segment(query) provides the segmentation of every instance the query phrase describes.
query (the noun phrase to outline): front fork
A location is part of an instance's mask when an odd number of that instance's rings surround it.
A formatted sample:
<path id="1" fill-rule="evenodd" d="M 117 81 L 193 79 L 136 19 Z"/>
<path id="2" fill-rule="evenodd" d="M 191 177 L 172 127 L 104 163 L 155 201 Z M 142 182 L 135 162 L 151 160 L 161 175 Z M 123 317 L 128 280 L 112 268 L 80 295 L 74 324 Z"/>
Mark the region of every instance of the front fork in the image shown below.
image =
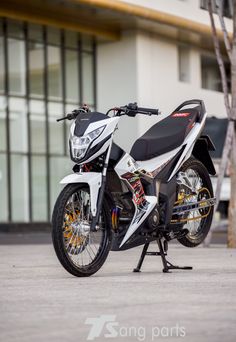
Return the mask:
<path id="1" fill-rule="evenodd" d="M 95 231 L 97 230 L 96 227 L 98 220 L 99 222 L 99 217 L 102 207 L 102 203 L 104 195 L 106 182 L 106 177 L 109 160 L 111 151 L 112 143 L 113 140 L 111 136 L 111 142 L 107 150 L 106 156 L 102 172 L 101 185 L 98 196 L 97 202 L 97 206 L 96 215 L 92 217 L 92 218 L 91 226 L 90 227 L 91 231 Z"/>

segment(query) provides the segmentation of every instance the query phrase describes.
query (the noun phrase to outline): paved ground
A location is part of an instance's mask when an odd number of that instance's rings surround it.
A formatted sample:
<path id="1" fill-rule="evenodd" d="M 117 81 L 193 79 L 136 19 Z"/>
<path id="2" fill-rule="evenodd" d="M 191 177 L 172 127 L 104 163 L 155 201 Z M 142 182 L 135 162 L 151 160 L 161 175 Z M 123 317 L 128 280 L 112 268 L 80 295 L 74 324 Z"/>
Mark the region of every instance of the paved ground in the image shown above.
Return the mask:
<path id="1" fill-rule="evenodd" d="M 124 252 L 112 252 L 103 268 L 95 275 L 89 278 L 75 278 L 66 273 L 58 263 L 51 245 L 47 244 L 39 245 L 29 245 L 0 245 L 0 341 L 34 342 L 61 341 L 86 341 L 91 325 L 85 323 L 86 319 L 97 317 L 106 320 L 99 339 L 95 337 L 94 341 L 174 341 L 178 340 L 193 341 L 236 341 L 236 250 L 228 250 L 221 246 L 208 248 L 187 249 L 174 245 L 170 246 L 169 254 L 171 261 L 175 260 L 178 264 L 189 264 L 195 268 L 191 271 L 176 271 L 171 274 L 162 274 L 161 269 L 161 264 L 158 257 L 147 257 L 144 263 L 143 272 L 139 274 L 130 272 L 138 259 L 140 248 Z M 117 337 L 105 338 L 103 334 L 109 334 Z M 101 325 L 96 325 L 97 334 Z"/>

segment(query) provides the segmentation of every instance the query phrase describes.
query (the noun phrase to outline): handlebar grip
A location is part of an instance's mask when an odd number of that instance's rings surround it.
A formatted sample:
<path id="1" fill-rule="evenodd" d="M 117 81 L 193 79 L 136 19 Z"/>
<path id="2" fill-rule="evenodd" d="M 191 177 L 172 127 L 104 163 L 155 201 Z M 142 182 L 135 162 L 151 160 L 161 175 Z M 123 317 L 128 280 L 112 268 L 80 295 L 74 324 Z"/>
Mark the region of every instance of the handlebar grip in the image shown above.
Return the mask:
<path id="1" fill-rule="evenodd" d="M 142 111 L 140 112 L 145 112 L 158 115 L 159 114 L 159 110 L 158 109 L 146 108 L 138 107 L 137 110 L 137 112 Z"/>
<path id="2" fill-rule="evenodd" d="M 64 118 L 60 118 L 55 121 L 59 122 L 63 120 L 66 120 L 68 118 L 66 117 L 62 117 Z"/>

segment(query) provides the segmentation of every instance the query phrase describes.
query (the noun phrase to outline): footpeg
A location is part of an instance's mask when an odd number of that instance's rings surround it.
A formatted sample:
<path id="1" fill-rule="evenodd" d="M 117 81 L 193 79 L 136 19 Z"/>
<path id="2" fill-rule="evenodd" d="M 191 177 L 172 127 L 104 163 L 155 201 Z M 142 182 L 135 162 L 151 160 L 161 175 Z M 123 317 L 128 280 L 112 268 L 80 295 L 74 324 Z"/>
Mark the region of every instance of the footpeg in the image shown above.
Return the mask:
<path id="1" fill-rule="evenodd" d="M 182 230 L 177 232 L 173 232 L 173 231 L 167 234 L 166 239 L 168 241 L 175 239 L 180 239 L 186 236 L 189 232 L 189 230 L 185 228 L 183 229 Z"/>

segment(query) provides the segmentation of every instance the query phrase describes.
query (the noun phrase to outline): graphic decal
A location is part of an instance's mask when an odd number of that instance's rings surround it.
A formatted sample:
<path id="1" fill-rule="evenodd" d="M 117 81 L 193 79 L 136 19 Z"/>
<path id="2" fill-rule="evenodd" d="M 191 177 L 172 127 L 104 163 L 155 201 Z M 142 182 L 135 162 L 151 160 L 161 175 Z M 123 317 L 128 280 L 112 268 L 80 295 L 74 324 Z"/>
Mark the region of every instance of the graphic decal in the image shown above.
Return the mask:
<path id="1" fill-rule="evenodd" d="M 187 117 L 191 114 L 188 112 L 182 112 L 178 113 L 179 112 L 172 114 L 172 117 Z"/>

